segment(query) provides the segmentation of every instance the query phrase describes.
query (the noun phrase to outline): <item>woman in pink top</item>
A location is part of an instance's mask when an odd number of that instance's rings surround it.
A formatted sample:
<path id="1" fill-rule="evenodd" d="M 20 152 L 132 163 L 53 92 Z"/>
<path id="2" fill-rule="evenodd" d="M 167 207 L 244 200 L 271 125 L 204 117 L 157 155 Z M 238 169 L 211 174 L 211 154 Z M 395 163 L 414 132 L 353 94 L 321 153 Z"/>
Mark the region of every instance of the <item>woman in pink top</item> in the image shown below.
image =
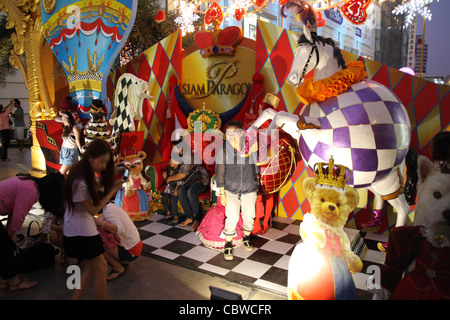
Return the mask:
<path id="1" fill-rule="evenodd" d="M 0 181 L 0 216 L 7 216 L 6 229 L 2 222 L 0 225 L 0 275 L 1 279 L 0 288 L 3 290 L 9 289 L 11 291 L 34 287 L 37 282 L 19 278 L 17 269 L 14 260 L 15 243 L 17 242 L 17 238 L 16 233 L 21 230 L 24 221 L 32 206 L 38 201 L 45 210 L 50 212 L 55 215 L 62 215 L 61 204 L 61 191 L 64 179 L 64 176 L 57 172 L 48 175 L 42 178 L 38 178 L 29 176 L 25 177 L 20 177 L 16 176 Z"/>
<path id="2" fill-rule="evenodd" d="M 3 139 L 3 153 L 1 159 L 3 161 L 10 161 L 10 160 L 7 156 L 7 149 L 9 148 L 11 137 L 11 130 L 9 122 L 9 115 L 11 112 L 14 106 L 14 102 L 12 99 L 10 103 L 8 106 L 4 107 L 0 104 L 0 134 L 2 135 Z"/>

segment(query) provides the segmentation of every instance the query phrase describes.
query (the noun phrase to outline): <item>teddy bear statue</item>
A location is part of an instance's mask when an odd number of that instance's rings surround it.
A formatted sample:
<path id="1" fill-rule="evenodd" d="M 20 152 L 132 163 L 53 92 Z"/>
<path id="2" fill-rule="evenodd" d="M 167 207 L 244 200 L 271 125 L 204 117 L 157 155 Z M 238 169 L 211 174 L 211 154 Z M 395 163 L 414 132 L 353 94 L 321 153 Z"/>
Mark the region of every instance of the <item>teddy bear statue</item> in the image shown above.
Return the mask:
<path id="1" fill-rule="evenodd" d="M 124 183 L 122 188 L 117 193 L 115 199 L 115 204 L 122 208 L 129 216 L 134 221 L 142 221 L 149 218 L 149 197 L 147 193 L 150 191 L 151 186 L 151 182 L 147 181 L 142 174 L 144 166 L 143 165 L 144 160 L 147 156 L 144 151 L 136 152 L 133 147 L 133 152 L 125 149 L 125 156 L 117 158 L 117 164 L 125 167 L 129 173 L 129 178 Z"/>
<path id="2" fill-rule="evenodd" d="M 346 184 L 350 176 L 350 170 L 340 165 L 335 165 L 332 156 L 329 163 L 316 163 L 315 168 L 315 177 L 306 178 L 303 183 L 303 187 L 312 210 L 305 214 L 303 221 L 300 225 L 300 234 L 303 242 L 296 246 L 290 259 L 288 271 L 288 298 L 292 300 L 353 300 L 357 299 L 355 286 L 351 273 L 356 273 L 362 271 L 362 262 L 358 255 L 352 252 L 350 248 L 350 241 L 344 230 L 344 226 L 350 213 L 358 206 L 359 197 L 357 191 Z"/>
<path id="3" fill-rule="evenodd" d="M 450 163 L 441 163 L 440 168 L 434 167 L 432 162 L 425 156 L 419 156 L 418 166 L 419 172 L 419 180 L 417 188 L 417 200 L 413 225 L 394 228 L 390 232 L 387 249 L 385 263 L 381 271 L 381 288 L 376 290 L 374 299 L 411 300 L 435 300 L 450 299 Z M 414 260 L 414 269 L 402 276 Z"/>

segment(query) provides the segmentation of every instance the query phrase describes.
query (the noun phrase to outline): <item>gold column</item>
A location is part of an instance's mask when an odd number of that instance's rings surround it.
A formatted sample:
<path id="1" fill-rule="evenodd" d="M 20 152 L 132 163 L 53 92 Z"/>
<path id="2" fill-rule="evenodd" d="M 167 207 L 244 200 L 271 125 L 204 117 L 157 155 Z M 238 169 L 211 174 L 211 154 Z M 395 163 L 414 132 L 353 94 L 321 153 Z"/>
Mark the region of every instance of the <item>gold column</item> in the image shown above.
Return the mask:
<path id="1" fill-rule="evenodd" d="M 36 121 L 43 120 L 50 120 L 55 118 L 57 114 L 57 109 L 53 107 L 48 92 L 40 64 L 40 50 L 44 41 L 45 41 L 40 11 L 40 0 L 2 0 L 0 3 L 0 10 L 3 9 L 7 14 L 7 28 L 15 28 L 15 32 L 11 37 L 15 49 L 11 50 L 10 63 L 16 68 L 20 68 L 24 78 L 29 94 L 30 116 L 32 124 L 30 129 L 33 134 L 33 145 L 31 151 L 32 168 L 40 170 L 46 171 L 45 160 L 36 137 Z M 26 66 L 21 57 L 25 53 Z"/>

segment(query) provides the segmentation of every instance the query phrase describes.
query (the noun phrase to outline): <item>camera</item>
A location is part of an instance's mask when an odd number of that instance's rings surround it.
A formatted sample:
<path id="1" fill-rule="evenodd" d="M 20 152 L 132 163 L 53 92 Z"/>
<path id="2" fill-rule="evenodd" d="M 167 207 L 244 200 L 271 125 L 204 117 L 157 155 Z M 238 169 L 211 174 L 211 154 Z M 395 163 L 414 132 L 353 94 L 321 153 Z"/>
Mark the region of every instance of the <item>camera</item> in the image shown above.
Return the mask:
<path id="1" fill-rule="evenodd" d="M 124 170 L 122 174 L 122 180 L 125 181 L 128 179 L 129 175 L 130 172 L 128 168 L 124 168 Z"/>
<path id="2" fill-rule="evenodd" d="M 125 167 L 125 165 L 124 164 L 120 164 L 116 166 L 118 167 L 116 168 L 120 169 L 119 173 L 122 177 L 122 180 L 125 181 L 128 179 L 130 171 L 129 172 L 129 168 Z"/>

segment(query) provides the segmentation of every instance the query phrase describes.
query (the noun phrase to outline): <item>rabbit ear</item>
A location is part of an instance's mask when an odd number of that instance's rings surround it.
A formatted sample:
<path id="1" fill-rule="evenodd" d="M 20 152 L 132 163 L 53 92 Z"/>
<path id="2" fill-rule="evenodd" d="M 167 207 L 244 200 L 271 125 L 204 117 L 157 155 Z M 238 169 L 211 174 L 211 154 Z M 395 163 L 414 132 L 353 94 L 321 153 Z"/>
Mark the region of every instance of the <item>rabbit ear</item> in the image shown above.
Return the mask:
<path id="1" fill-rule="evenodd" d="M 293 32 L 292 34 L 291 32 L 291 36 L 292 40 L 296 41 L 295 42 L 295 43 L 299 43 L 298 42 L 300 38 L 299 34 Z"/>
<path id="2" fill-rule="evenodd" d="M 308 28 L 304 23 L 303 25 L 303 34 L 304 34 L 306 39 L 310 42 L 312 42 L 312 39 L 311 34 Z"/>

